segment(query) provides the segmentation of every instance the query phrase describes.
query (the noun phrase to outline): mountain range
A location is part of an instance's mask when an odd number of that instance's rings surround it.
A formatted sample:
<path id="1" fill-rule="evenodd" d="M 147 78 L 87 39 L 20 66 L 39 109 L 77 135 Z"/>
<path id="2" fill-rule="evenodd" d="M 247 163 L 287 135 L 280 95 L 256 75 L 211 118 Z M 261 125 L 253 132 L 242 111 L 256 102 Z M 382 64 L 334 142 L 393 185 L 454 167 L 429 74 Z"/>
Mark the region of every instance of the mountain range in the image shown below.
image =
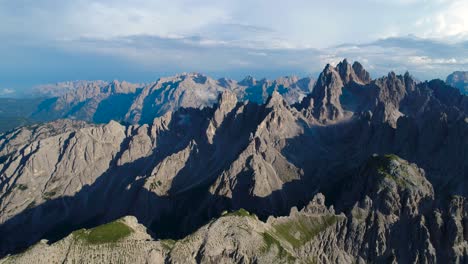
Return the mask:
<path id="1" fill-rule="evenodd" d="M 247 78 L 240 82 L 225 79 L 215 80 L 200 74 L 184 74 L 143 85 L 120 82 L 79 82 L 76 88 L 42 102 L 30 116 L 37 120 L 59 120 L 16 128 L 0 135 L 0 255 L 4 257 L 0 263 L 54 262 L 227 263 L 463 263 L 468 261 L 468 204 L 465 198 L 468 192 L 468 97 L 441 80 L 418 82 L 408 73 L 398 75 L 392 72 L 374 80 L 360 63 L 344 60 L 336 66 L 327 65 L 316 80 L 287 77 L 272 81 Z"/>
<path id="2" fill-rule="evenodd" d="M 199 108 L 211 106 L 216 102 L 218 96 L 222 91 L 229 90 L 234 92 L 241 101 L 247 100 L 258 103 L 264 103 L 268 96 L 275 90 L 282 94 L 289 103 L 295 103 L 301 101 L 313 88 L 314 80 L 308 77 L 300 79 L 294 76 L 290 77 L 282 77 L 272 81 L 264 79 L 257 80 L 250 76 L 239 82 L 229 79 L 223 78 L 216 80 L 198 73 L 185 73 L 171 77 L 161 78 L 155 82 L 147 84 L 137 84 L 115 81 L 110 82 L 100 81 L 78 81 L 36 86 L 31 94 L 36 98 L 45 98 L 25 116 L 30 119 L 43 122 L 64 118 L 75 119 L 98 123 L 106 123 L 113 120 L 134 124 L 151 123 L 153 118 L 160 116 L 169 111 L 174 111 L 181 107 L 190 108 Z"/>

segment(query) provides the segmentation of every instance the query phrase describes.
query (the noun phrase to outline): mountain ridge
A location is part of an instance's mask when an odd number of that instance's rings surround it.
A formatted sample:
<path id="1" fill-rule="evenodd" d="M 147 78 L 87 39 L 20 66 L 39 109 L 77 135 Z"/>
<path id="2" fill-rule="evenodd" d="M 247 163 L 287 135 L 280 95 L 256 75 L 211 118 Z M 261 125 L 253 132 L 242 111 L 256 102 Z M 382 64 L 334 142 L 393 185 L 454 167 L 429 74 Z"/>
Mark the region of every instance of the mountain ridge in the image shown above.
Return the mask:
<path id="1" fill-rule="evenodd" d="M 391 229 L 396 212 L 405 212 L 400 224 L 404 230 L 427 213 L 419 213 L 419 207 L 446 210 L 446 197 L 466 197 L 468 133 L 468 98 L 441 81 L 417 82 L 408 74 L 400 75 L 392 74 L 373 80 L 357 65 L 344 62 L 337 67 L 327 66 L 310 94 L 297 104 L 288 104 L 279 92 L 273 91 L 264 104 L 238 100 L 236 94 L 228 90 L 221 93 L 213 107 L 195 108 L 180 108 L 157 117 L 150 124 L 124 125 L 114 121 L 104 125 L 67 120 L 20 128 L 0 136 L 0 174 L 2 178 L 0 197 L 0 230 L 8 239 L 0 243 L 2 255 L 22 249 L 46 237 L 53 237 L 52 242 L 65 237 L 76 228 L 96 226 L 131 214 L 159 238 L 182 238 L 192 233 L 223 212 L 243 208 L 257 215 L 260 220 L 289 215 L 292 207 L 303 208 L 320 192 L 327 197 L 328 204 L 340 212 L 349 211 L 358 200 L 362 210 L 375 203 L 372 231 L 382 243 L 392 245 L 371 252 L 348 241 L 353 249 L 339 256 L 329 252 L 314 252 L 314 247 L 307 247 L 298 255 L 317 256 L 324 262 L 339 258 L 382 262 L 387 258 L 411 262 L 420 257 L 431 261 L 437 258 L 443 261 L 455 256 L 463 260 L 463 252 L 455 249 L 460 244 L 452 239 L 449 245 L 438 245 L 432 240 L 414 241 L 418 257 L 392 242 L 395 237 L 382 235 Z M 420 223 L 414 233 L 426 235 L 426 228 L 435 237 L 441 229 Z M 451 235 L 459 237 L 464 227 L 455 230 Z M 370 188 L 360 190 L 362 181 Z M 452 219 L 445 210 L 443 219 Z M 402 158 L 394 158 L 385 154 L 395 154 Z M 427 205 L 426 199 L 433 200 L 432 206 Z M 408 223 L 406 212 L 413 218 Z M 337 225 L 337 230 L 343 230 L 344 225 Z M 215 259 L 207 258 L 205 262 L 212 263 Z M 365 237 L 356 240 L 365 244 Z M 375 216 L 382 213 L 389 217 Z"/>

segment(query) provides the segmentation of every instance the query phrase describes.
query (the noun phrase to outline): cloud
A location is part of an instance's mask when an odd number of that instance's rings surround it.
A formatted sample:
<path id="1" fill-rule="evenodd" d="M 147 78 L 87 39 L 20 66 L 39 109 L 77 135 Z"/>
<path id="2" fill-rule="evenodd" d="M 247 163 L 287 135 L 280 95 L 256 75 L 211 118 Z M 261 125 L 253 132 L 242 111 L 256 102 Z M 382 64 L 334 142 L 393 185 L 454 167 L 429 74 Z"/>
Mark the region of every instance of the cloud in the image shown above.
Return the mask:
<path id="1" fill-rule="evenodd" d="M 7 88 L 2 88 L 4 89 L 0 89 L 0 96 L 7 96 L 11 95 L 15 93 L 15 90 Z"/>
<path id="2" fill-rule="evenodd" d="M 440 0 L 439 2 L 438 9 L 422 17 L 415 22 L 416 29 L 422 30 L 422 37 L 433 37 L 447 39 L 447 38 L 464 39 L 468 38 L 468 2 L 464 0 L 460 0 L 444 1 Z"/>
<path id="3" fill-rule="evenodd" d="M 218 43 L 255 48 L 321 48 L 342 43 L 358 42 L 363 43 L 385 37 L 415 34 L 421 37 L 453 38 L 455 36 L 466 39 L 468 30 L 468 2 L 464 0 L 398 0 L 394 1 L 372 0 L 344 1 L 318 1 L 296 0 L 272 3 L 264 0 L 253 1 L 177 0 L 172 1 L 154 0 L 117 1 L 99 0 L 78 0 L 74 1 L 46 0 L 39 1 L 19 0 L 14 1 L 0 0 L 0 15 L 2 19 L 0 33 L 11 38 L 21 38 L 25 36 L 35 41 L 39 39 L 50 42 L 60 40 L 75 40 L 83 38 L 108 39 L 138 35 L 146 35 L 164 38 L 180 38 L 199 37 L 208 40 L 207 44 Z"/>
<path id="4" fill-rule="evenodd" d="M 377 41 L 364 44 L 348 44 L 322 50 L 322 62 L 328 62 L 335 63 L 341 58 L 346 57 L 355 60 L 361 61 L 375 76 L 384 75 L 386 72 L 393 71 L 400 73 L 408 71 L 421 79 L 444 78 L 450 73 L 457 70 L 468 70 L 468 51 L 466 42 L 452 43 L 444 43 L 436 40 L 420 38 L 412 36 L 405 37 L 382 39 Z"/>

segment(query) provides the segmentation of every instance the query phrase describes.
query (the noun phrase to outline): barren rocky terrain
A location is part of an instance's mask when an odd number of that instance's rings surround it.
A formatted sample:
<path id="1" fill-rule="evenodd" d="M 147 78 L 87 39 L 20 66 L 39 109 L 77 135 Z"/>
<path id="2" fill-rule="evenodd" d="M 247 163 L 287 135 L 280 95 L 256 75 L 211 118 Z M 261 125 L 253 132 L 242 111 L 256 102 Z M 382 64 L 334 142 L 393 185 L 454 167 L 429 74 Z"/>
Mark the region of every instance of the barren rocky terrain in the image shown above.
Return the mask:
<path id="1" fill-rule="evenodd" d="M 399 75 L 392 73 L 374 80 L 358 61 L 350 65 L 345 59 L 335 67 L 327 65 L 312 88 L 298 80 L 284 79 L 265 86 L 250 78 L 235 84 L 225 80 L 213 80 L 198 74 L 185 74 L 141 88 L 121 83 L 107 88 L 111 98 L 114 90 L 134 94 L 128 112 L 119 114 L 129 125 L 111 121 L 105 124 L 96 124 L 67 119 L 18 128 L 0 135 L 0 252 L 2 262 L 25 263 L 37 262 L 88 263 L 93 262 L 178 263 L 463 263 L 467 261 L 467 218 L 465 197 L 468 193 L 468 97 L 440 80 L 416 82 L 409 73 Z M 90 100 L 76 112 L 95 117 L 96 104 Z M 296 87 L 305 93 L 296 100 L 288 99 L 291 91 L 283 87 Z M 237 90 L 241 87 L 261 87 L 262 93 L 245 88 Z M 58 99 L 49 106 L 58 107 Z"/>

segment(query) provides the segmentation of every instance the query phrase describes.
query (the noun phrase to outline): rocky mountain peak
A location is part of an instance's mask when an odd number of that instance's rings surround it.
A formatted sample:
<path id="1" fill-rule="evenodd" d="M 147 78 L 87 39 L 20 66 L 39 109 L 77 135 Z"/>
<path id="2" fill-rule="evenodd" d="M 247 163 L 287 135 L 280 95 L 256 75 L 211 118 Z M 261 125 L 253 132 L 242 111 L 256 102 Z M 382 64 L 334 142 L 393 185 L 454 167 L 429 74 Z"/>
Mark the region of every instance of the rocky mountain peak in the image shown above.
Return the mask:
<path id="1" fill-rule="evenodd" d="M 345 59 L 334 68 L 331 64 L 327 64 L 319 76 L 319 77 L 312 90 L 312 93 L 305 97 L 300 105 L 303 109 L 308 109 L 309 113 L 322 123 L 331 122 L 343 118 L 345 113 L 341 104 L 340 98 L 343 93 L 343 88 L 352 83 L 360 85 L 365 85 L 371 82 L 369 74 L 358 61 L 352 65 Z"/>
<path id="2" fill-rule="evenodd" d="M 246 86 L 253 86 L 257 84 L 257 83 L 256 79 L 249 75 L 250 76 L 246 76 L 243 80 L 239 82 L 239 85 Z"/>
<path id="3" fill-rule="evenodd" d="M 328 64 L 319 76 L 319 77 L 310 96 L 313 98 L 313 106 L 312 113 L 319 121 L 324 122 L 337 119 L 343 116 L 343 111 L 340 103 L 339 98 L 342 93 L 342 88 L 344 87 L 344 83 L 341 77 L 341 74 L 346 75 L 348 65 L 347 61 L 344 61 L 335 68 Z"/>
<path id="4" fill-rule="evenodd" d="M 366 196 L 373 200 L 375 208 L 385 214 L 400 214 L 402 209 L 406 210 L 410 213 L 416 213 L 419 209 L 420 203 L 426 200 L 433 199 L 434 195 L 434 191 L 432 186 L 426 178 L 423 170 L 405 160 L 395 155 L 390 154 L 384 155 L 378 155 L 374 154 L 363 166 L 361 172 L 352 179 L 352 187 L 348 188 L 349 194 L 343 199 L 345 204 L 365 200 Z"/>
<path id="5" fill-rule="evenodd" d="M 365 84 L 370 83 L 371 79 L 370 75 L 358 61 L 355 61 L 352 66 L 352 68 L 355 74 L 361 82 Z"/>
<path id="6" fill-rule="evenodd" d="M 282 96 L 279 92 L 275 90 L 272 94 L 268 99 L 266 103 L 266 108 L 276 108 L 285 106 L 287 104 Z"/>
<path id="7" fill-rule="evenodd" d="M 337 71 L 338 71 L 342 80 L 345 85 L 351 82 L 355 82 L 361 84 L 365 84 L 369 83 L 371 79 L 369 74 L 363 67 L 359 62 L 354 62 L 353 66 L 346 60 L 348 59 L 345 59 L 337 65 L 335 69 Z"/>
<path id="8" fill-rule="evenodd" d="M 446 82 L 447 84 L 460 90 L 462 94 L 468 95 L 468 71 L 458 71 L 454 72 L 448 76 L 447 75 Z"/>
<path id="9" fill-rule="evenodd" d="M 218 102 L 212 119 L 211 119 L 206 132 L 207 138 L 209 143 L 211 144 L 213 143 L 213 139 L 219 127 L 220 128 L 226 117 L 236 106 L 238 102 L 236 94 L 233 92 L 228 90 L 224 90 L 218 97 Z"/>

